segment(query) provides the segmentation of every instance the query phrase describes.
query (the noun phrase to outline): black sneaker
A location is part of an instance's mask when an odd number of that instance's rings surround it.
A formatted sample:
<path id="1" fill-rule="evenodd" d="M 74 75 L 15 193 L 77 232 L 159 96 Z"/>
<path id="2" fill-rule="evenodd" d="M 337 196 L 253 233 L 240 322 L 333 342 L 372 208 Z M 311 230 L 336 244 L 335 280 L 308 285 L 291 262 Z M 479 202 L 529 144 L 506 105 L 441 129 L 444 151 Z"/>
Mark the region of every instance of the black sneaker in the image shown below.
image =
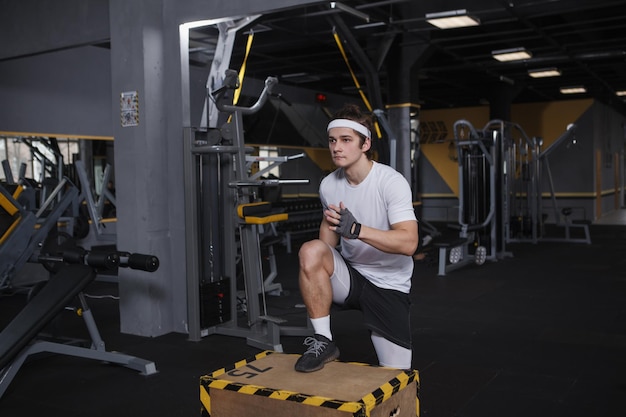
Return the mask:
<path id="1" fill-rule="evenodd" d="M 319 370 L 323 368 L 325 363 L 331 362 L 339 357 L 340 352 L 334 342 L 323 336 L 316 333 L 313 337 L 308 337 L 304 340 L 304 344 L 308 346 L 307 350 L 297 361 L 295 365 L 295 370 L 299 372 L 311 372 Z"/>

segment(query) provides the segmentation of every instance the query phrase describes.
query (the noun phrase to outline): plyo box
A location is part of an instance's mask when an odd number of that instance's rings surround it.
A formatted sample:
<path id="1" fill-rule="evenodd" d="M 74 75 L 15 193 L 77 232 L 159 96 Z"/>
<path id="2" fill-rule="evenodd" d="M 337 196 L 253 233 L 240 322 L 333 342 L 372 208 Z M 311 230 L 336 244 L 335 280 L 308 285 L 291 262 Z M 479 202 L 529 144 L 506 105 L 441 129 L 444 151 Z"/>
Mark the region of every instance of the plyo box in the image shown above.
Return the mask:
<path id="1" fill-rule="evenodd" d="M 406 371 L 362 364 L 335 361 L 326 364 L 322 370 L 310 373 L 295 372 L 294 367 L 299 355 L 265 351 L 247 360 L 242 360 L 227 368 L 223 368 L 200 378 L 200 395 L 202 416 L 220 417 L 419 417 L 419 376 L 417 371 Z"/>

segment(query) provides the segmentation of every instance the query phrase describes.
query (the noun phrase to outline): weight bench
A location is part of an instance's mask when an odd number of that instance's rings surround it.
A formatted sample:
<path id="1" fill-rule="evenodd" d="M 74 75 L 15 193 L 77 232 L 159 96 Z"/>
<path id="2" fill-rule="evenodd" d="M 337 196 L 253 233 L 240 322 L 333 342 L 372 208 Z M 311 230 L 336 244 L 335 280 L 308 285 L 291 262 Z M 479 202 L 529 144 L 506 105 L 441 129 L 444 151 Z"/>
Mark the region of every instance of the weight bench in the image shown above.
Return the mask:
<path id="1" fill-rule="evenodd" d="M 69 355 L 119 364 L 138 371 L 143 375 L 150 375 L 157 372 L 153 362 L 115 352 L 107 352 L 95 322 L 82 292 L 95 278 L 97 274 L 94 264 L 110 268 L 120 266 L 153 271 L 158 267 L 158 259 L 145 255 L 130 255 L 121 253 L 126 260 L 120 263 L 120 256 L 107 253 L 98 254 L 79 251 L 72 253 L 67 257 L 48 257 L 39 261 L 68 261 L 76 263 L 64 266 L 48 280 L 26 305 L 0 333 L 0 399 L 22 365 L 30 355 L 45 352 Z M 82 315 L 92 340 L 91 348 L 44 340 L 35 340 L 39 333 L 78 295 L 82 309 Z M 88 264 L 76 264 L 85 260 Z"/>
<path id="2" fill-rule="evenodd" d="M 10 285 L 11 278 L 20 266 L 20 259 L 28 246 L 28 242 L 35 229 L 37 222 L 37 218 L 35 214 L 22 208 L 17 200 L 23 188 L 18 185 L 11 194 L 4 186 L 0 185 L 0 256 L 3 262 L 0 266 L 0 290 Z"/>
<path id="3" fill-rule="evenodd" d="M 78 196 L 78 189 L 64 178 L 57 186 L 36 213 L 23 208 L 17 200 L 22 190 L 20 185 L 12 194 L 0 184 L 0 213 L 3 218 L 0 239 L 0 256 L 2 260 L 0 264 L 0 290 L 10 286 L 13 277 L 30 259 L 44 241 L 52 229 L 57 226 L 57 222 Z"/>

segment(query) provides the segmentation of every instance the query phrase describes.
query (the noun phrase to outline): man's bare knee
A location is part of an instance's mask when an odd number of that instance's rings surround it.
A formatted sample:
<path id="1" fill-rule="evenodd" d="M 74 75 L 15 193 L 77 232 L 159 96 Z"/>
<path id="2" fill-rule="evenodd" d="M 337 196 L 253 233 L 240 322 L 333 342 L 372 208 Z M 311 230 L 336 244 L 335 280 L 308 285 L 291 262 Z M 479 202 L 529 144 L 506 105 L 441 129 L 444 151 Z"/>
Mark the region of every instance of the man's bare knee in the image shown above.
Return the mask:
<path id="1" fill-rule="evenodd" d="M 320 240 L 313 240 L 304 243 L 301 247 L 298 255 L 299 257 L 300 269 L 304 271 L 319 270 L 324 264 L 324 262 L 328 257 L 330 253 L 330 249 L 327 244 Z"/>
<path id="2" fill-rule="evenodd" d="M 301 247 L 299 251 L 299 258 L 301 265 L 303 262 L 308 263 L 316 261 L 320 261 L 320 258 L 324 251 L 328 249 L 326 244 L 319 240 L 313 240 L 304 243 Z"/>

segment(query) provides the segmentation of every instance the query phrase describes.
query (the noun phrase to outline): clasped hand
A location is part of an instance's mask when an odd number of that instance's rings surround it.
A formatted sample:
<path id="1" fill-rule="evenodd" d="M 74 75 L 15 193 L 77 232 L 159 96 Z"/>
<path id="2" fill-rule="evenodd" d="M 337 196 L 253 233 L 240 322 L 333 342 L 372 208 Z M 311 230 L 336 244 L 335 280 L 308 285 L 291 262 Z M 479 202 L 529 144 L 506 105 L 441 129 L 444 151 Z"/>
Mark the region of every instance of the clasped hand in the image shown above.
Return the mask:
<path id="1" fill-rule="evenodd" d="M 334 226 L 334 229 L 331 225 L 331 230 L 344 237 L 350 239 L 357 239 L 360 233 L 361 225 L 357 221 L 353 215 L 344 205 L 341 201 L 339 207 L 331 204 L 325 212 L 326 218 L 329 223 Z"/>

